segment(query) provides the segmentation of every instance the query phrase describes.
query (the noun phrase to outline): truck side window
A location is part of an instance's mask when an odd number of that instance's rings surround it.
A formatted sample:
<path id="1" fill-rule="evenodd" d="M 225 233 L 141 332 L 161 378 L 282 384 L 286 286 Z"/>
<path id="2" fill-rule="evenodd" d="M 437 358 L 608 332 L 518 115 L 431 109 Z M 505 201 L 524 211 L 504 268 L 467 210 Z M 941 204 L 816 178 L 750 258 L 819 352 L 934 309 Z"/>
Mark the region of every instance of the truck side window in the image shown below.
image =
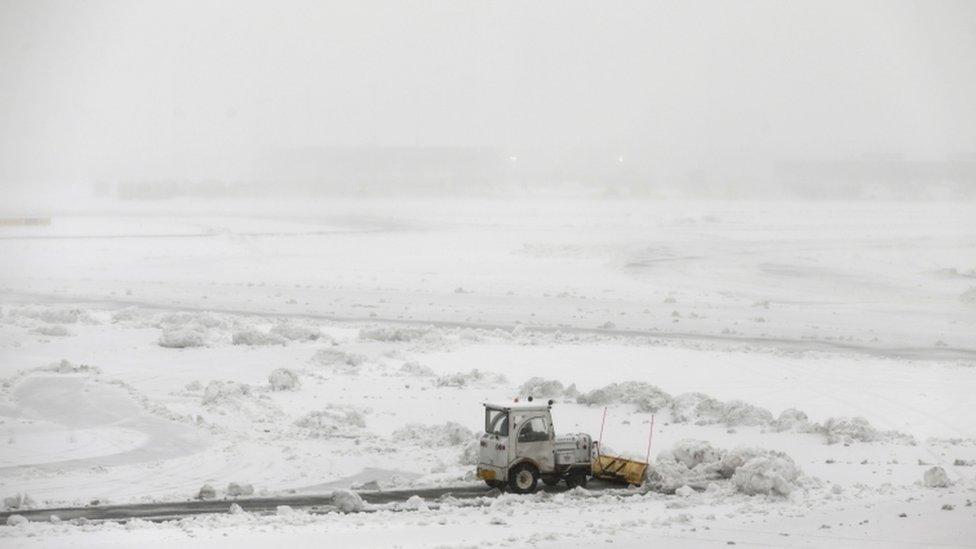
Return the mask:
<path id="1" fill-rule="evenodd" d="M 519 432 L 518 438 L 518 442 L 541 442 L 549 440 L 549 434 L 545 422 L 540 416 L 532 419 L 523 425 Z"/>

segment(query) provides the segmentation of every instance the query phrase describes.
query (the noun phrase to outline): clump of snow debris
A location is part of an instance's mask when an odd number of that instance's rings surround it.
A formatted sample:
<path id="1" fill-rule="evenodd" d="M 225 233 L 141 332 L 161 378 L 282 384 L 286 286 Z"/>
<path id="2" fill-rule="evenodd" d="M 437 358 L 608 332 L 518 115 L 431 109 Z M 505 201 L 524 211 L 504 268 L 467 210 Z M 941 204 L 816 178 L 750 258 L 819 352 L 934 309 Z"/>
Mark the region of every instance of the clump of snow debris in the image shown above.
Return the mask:
<path id="1" fill-rule="evenodd" d="M 332 496 L 332 504 L 341 512 L 346 513 L 359 512 L 364 510 L 366 506 L 362 498 L 356 493 L 350 490 L 336 490 Z"/>
<path id="2" fill-rule="evenodd" d="M 591 391 L 581 395 L 577 399 L 578 403 L 591 406 L 598 405 L 606 405 L 620 403 L 628 403 L 637 405 L 638 412 L 655 412 L 670 405 L 672 401 L 671 396 L 659 388 L 646 382 L 629 382 L 627 383 L 613 383 L 602 388 Z"/>
<path id="3" fill-rule="evenodd" d="M 938 488 L 950 486 L 951 483 L 945 470 L 939 466 L 935 466 L 924 472 L 923 479 L 923 484 L 927 487 Z"/>
<path id="4" fill-rule="evenodd" d="M 728 426 L 748 426 L 767 425 L 773 422 L 773 415 L 769 410 L 738 400 L 731 400 L 722 404 L 721 411 L 720 422 Z"/>
<path id="5" fill-rule="evenodd" d="M 772 429 L 777 432 L 787 431 L 802 432 L 806 432 L 810 431 L 811 427 L 808 416 L 805 412 L 792 408 L 781 411 L 779 416 L 773 424 Z"/>
<path id="6" fill-rule="evenodd" d="M 271 328 L 270 335 L 284 340 L 301 342 L 308 341 L 314 341 L 322 339 L 331 340 L 328 336 L 322 334 L 318 328 L 304 324 L 291 321 L 285 321 L 277 324 Z"/>
<path id="7" fill-rule="evenodd" d="M 26 494 L 17 493 L 11 496 L 3 497 L 3 503 L 4 509 L 11 510 L 29 509 L 34 506 L 34 501 Z"/>
<path id="8" fill-rule="evenodd" d="M 196 497 L 198 499 L 203 500 L 216 499 L 216 491 L 210 484 L 204 484 L 199 490 Z"/>
<path id="9" fill-rule="evenodd" d="M 349 374 L 353 374 L 357 373 L 359 368 L 365 361 L 366 357 L 362 355 L 349 353 L 338 349 L 327 348 L 319 350 L 312 356 L 311 361 L 315 364 L 328 368 L 337 373 Z"/>
<path id="10" fill-rule="evenodd" d="M 849 444 L 856 441 L 861 442 L 872 442 L 882 439 L 881 435 L 864 417 L 855 417 L 851 418 L 840 417 L 836 418 L 830 418 L 821 426 L 816 430 L 825 436 L 828 444 L 842 443 Z"/>
<path id="11" fill-rule="evenodd" d="M 400 372 L 406 375 L 418 377 L 431 377 L 435 375 L 434 371 L 430 368 L 417 362 L 410 361 L 403 364 L 400 368 Z"/>
<path id="12" fill-rule="evenodd" d="M 434 384 L 439 387 L 462 387 L 481 384 L 494 385 L 508 382 L 504 375 L 485 372 L 477 369 L 473 369 L 467 372 L 458 372 L 437 377 Z"/>
<path id="13" fill-rule="evenodd" d="M 282 337 L 272 334 L 253 329 L 247 329 L 234 332 L 232 336 L 232 343 L 235 345 L 259 346 L 272 345 L 284 345 L 285 341 Z"/>
<path id="14" fill-rule="evenodd" d="M 778 453 L 771 453 L 767 455 L 754 457 L 735 469 L 732 480 L 738 491 L 750 495 L 763 494 L 788 496 L 796 487 L 795 482 L 800 475 L 800 471 L 793 460 L 784 454 Z"/>
<path id="15" fill-rule="evenodd" d="M 21 515 L 16 514 L 12 514 L 7 517 L 6 525 L 14 527 L 26 524 L 30 521 L 27 518 Z"/>
<path id="16" fill-rule="evenodd" d="M 970 286 L 967 290 L 960 294 L 959 298 L 962 302 L 970 304 L 976 304 L 976 286 Z"/>
<path id="17" fill-rule="evenodd" d="M 82 364 L 75 364 L 65 359 L 63 359 L 58 362 L 52 363 L 40 369 L 61 374 L 80 373 L 100 373 L 100 369 L 98 367 Z"/>
<path id="18" fill-rule="evenodd" d="M 226 491 L 228 497 L 234 497 L 249 496 L 254 494 L 254 489 L 252 485 L 247 483 L 242 483 L 232 482 L 228 484 Z"/>
<path id="19" fill-rule="evenodd" d="M 703 424 L 711 421 L 721 415 L 721 402 L 703 393 L 697 392 L 691 393 L 684 393 L 673 398 L 670 407 L 673 422 L 678 423 L 694 422 Z"/>
<path id="20" fill-rule="evenodd" d="M 163 329 L 158 341 L 159 346 L 167 348 L 182 348 L 201 347 L 206 346 L 207 334 L 204 328 L 198 327 L 172 327 Z"/>
<path id="21" fill-rule="evenodd" d="M 210 382 L 206 387 L 201 401 L 203 405 L 213 405 L 244 396 L 249 395 L 251 390 L 248 385 L 232 381 L 222 381 L 216 380 Z"/>
<path id="22" fill-rule="evenodd" d="M 567 387 L 557 380 L 550 380 L 539 377 L 532 377 L 521 385 L 519 392 L 519 396 L 524 397 L 530 396 L 542 398 L 567 396 L 572 398 L 579 395 L 574 383 Z"/>
<path id="23" fill-rule="evenodd" d="M 432 425 L 427 425 L 416 423 L 410 423 L 392 433 L 393 441 L 429 447 L 439 447 L 456 446 L 473 440 L 475 436 L 473 432 L 462 425 L 452 422 L 447 422 L 442 424 Z"/>
<path id="24" fill-rule="evenodd" d="M 285 368 L 278 368 L 271 372 L 268 377 L 269 385 L 273 391 L 284 391 L 297 390 L 300 386 L 300 381 L 297 373 Z"/>
<path id="25" fill-rule="evenodd" d="M 333 405 L 321 410 L 311 412 L 295 421 L 295 426 L 303 429 L 308 437 L 315 438 L 327 438 L 350 433 L 365 428 L 366 424 L 364 414 L 361 410 L 350 407 Z"/>
<path id="26" fill-rule="evenodd" d="M 98 324 L 98 322 L 87 310 L 75 308 L 67 309 L 59 308 L 37 307 L 23 307 L 10 310 L 12 316 L 18 316 L 52 324 L 72 324 L 79 323 Z"/>
<path id="27" fill-rule="evenodd" d="M 71 335 L 65 326 L 58 324 L 52 325 L 44 325 L 34 328 L 31 332 L 35 334 L 53 337 L 63 337 Z"/>
<path id="28" fill-rule="evenodd" d="M 432 328 L 428 327 L 408 327 L 386 326 L 370 328 L 360 330 L 359 337 L 361 340 L 365 340 L 385 342 L 409 342 L 421 339 L 425 337 L 431 332 Z"/>
<path id="29" fill-rule="evenodd" d="M 671 450 L 662 452 L 649 469 L 647 477 L 648 486 L 654 490 L 671 493 L 686 485 L 702 485 L 718 479 L 730 479 L 737 490 L 748 495 L 762 494 L 777 495 L 787 495 L 796 487 L 795 483 L 802 473 L 789 456 L 783 453 L 759 448 L 739 448 L 728 451 L 716 448 L 704 441 L 687 439 L 678 442 Z"/>

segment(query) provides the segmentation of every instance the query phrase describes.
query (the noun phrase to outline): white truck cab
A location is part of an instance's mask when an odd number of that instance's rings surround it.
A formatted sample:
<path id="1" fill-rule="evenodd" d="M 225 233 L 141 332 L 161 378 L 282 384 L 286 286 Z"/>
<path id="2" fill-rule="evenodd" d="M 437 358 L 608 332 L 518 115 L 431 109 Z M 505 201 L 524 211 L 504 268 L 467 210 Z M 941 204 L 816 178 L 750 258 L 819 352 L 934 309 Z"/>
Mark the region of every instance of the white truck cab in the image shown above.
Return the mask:
<path id="1" fill-rule="evenodd" d="M 481 437 L 477 476 L 492 487 L 508 489 L 516 493 L 529 493 L 537 491 L 540 478 L 548 485 L 554 485 L 564 479 L 569 487 L 584 486 L 591 471 L 593 444 L 590 436 L 582 433 L 556 437 L 551 415 L 552 400 L 543 404 L 533 403 L 531 397 L 527 403 L 485 404 L 485 432 Z"/>

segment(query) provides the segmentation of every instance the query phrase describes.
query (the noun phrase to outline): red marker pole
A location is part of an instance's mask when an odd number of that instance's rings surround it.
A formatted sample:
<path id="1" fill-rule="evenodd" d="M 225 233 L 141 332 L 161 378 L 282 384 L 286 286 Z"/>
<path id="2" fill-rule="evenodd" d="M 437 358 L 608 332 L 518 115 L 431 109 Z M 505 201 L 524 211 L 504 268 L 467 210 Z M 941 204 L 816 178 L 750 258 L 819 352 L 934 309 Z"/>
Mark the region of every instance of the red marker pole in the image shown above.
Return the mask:
<path id="1" fill-rule="evenodd" d="M 655 417 L 652 413 L 650 426 L 650 430 L 648 440 L 647 450 L 646 457 L 646 462 L 649 463 L 650 461 L 650 457 L 651 445 L 653 433 Z"/>
<path id="2" fill-rule="evenodd" d="M 598 456 L 602 454 L 602 441 L 607 413 L 607 407 L 605 407 L 603 413 L 603 418 L 601 423 L 601 427 L 599 440 L 598 451 Z"/>

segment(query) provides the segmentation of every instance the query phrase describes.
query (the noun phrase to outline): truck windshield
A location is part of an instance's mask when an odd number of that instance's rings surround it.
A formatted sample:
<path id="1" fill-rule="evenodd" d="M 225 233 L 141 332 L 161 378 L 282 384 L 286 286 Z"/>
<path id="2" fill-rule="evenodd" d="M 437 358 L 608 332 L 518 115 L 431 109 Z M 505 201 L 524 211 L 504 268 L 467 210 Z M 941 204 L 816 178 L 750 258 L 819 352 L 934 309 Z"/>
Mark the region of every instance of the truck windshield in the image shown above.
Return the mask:
<path id="1" fill-rule="evenodd" d="M 486 416 L 485 427 L 486 433 L 501 436 L 508 436 L 509 428 L 508 414 L 506 412 L 499 410 L 486 409 Z"/>

